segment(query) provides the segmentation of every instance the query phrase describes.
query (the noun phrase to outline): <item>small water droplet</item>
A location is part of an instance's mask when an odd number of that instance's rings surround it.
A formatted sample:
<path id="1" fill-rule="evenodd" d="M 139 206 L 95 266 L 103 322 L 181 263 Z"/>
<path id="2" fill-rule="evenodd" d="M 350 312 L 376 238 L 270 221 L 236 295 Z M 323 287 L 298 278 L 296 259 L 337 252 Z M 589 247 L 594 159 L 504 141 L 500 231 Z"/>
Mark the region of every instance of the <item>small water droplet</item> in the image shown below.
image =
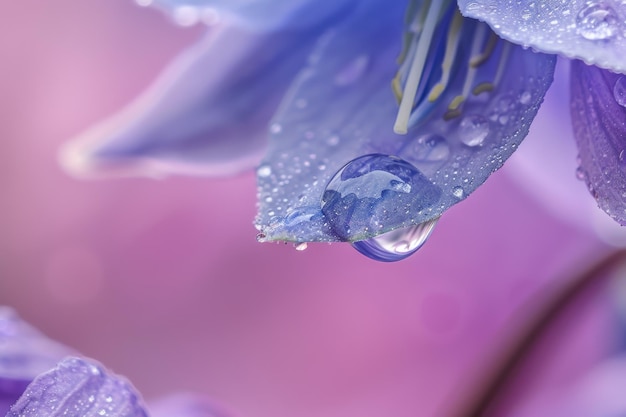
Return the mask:
<path id="1" fill-rule="evenodd" d="M 270 126 L 270 132 L 274 134 L 280 133 L 282 130 L 282 125 L 278 123 L 272 123 Z"/>
<path id="2" fill-rule="evenodd" d="M 421 248 L 431 234 L 439 218 L 438 217 L 428 221 L 405 228 L 394 230 L 366 240 L 353 242 L 352 246 L 361 253 L 372 259 L 384 262 L 395 262 L 406 258 L 414 253 Z"/>
<path id="3" fill-rule="evenodd" d="M 260 177 L 264 178 L 268 177 L 272 174 L 272 170 L 270 166 L 265 164 L 260 166 L 259 166 L 257 170 L 257 175 Z"/>
<path id="4" fill-rule="evenodd" d="M 378 230 L 382 224 L 390 228 L 396 225 L 405 225 L 411 213 L 417 213 L 438 203 L 442 194 L 442 190 L 425 177 L 415 166 L 400 158 L 381 154 L 368 154 L 352 160 L 338 171 L 327 184 L 321 200 L 322 210 L 332 230 L 343 240 L 350 241 L 362 239 L 372 235 L 372 230 Z"/>
<path id="5" fill-rule="evenodd" d="M 307 242 L 300 242 L 294 245 L 294 246 L 297 251 L 302 251 L 306 250 L 308 246 Z"/>
<path id="6" fill-rule="evenodd" d="M 349 63 L 343 68 L 339 72 L 335 77 L 335 83 L 340 86 L 345 86 L 351 84 L 355 82 L 360 78 L 361 78 L 367 69 L 369 62 L 369 57 L 366 55 L 360 55 Z"/>
<path id="7" fill-rule="evenodd" d="M 613 92 L 614 98 L 617 103 L 622 106 L 626 108 L 626 76 L 620 75 L 617 79 L 614 85 Z"/>
<path id="8" fill-rule="evenodd" d="M 579 34 L 586 39 L 591 40 L 604 40 L 609 39 L 615 36 L 618 30 L 618 18 L 613 8 L 603 1 L 592 0 L 585 3 L 579 12 L 576 18 L 576 23 Z"/>
<path id="9" fill-rule="evenodd" d="M 464 189 L 462 187 L 458 186 L 457 186 L 453 188 L 452 192 L 454 196 L 460 199 L 463 198 L 464 193 Z"/>
<path id="10" fill-rule="evenodd" d="M 261 232 L 256 235 L 256 240 L 259 242 L 263 242 L 267 235 Z"/>
<path id="11" fill-rule="evenodd" d="M 330 135 L 326 140 L 327 144 L 330 146 L 337 146 L 339 143 L 340 139 L 338 135 L 334 134 L 332 135 Z"/>
<path id="12" fill-rule="evenodd" d="M 462 119 L 459 125 L 459 133 L 460 139 L 466 146 L 474 147 L 482 145 L 490 130 L 489 123 L 484 117 L 477 115 L 468 115 Z"/>
<path id="13" fill-rule="evenodd" d="M 530 103 L 532 96 L 532 95 L 529 91 L 525 91 L 520 95 L 519 102 L 524 105 L 528 105 Z"/>
<path id="14" fill-rule="evenodd" d="M 587 176 L 587 174 L 585 170 L 580 166 L 578 167 L 577 167 L 575 172 L 576 174 L 576 178 L 582 181 L 586 180 Z"/>
<path id="15" fill-rule="evenodd" d="M 411 158 L 418 161 L 431 162 L 438 162 L 448 160 L 450 153 L 450 148 L 445 138 L 436 134 L 429 134 L 420 137 L 410 145 L 409 151 Z"/>

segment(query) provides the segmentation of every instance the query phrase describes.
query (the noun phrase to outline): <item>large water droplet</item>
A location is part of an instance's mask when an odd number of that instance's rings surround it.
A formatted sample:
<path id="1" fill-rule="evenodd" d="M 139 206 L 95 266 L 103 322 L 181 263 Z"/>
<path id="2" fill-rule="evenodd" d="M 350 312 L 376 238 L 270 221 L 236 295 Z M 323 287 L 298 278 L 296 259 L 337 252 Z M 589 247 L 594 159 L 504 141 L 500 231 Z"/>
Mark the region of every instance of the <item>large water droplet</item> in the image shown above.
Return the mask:
<path id="1" fill-rule="evenodd" d="M 490 130 L 489 121 L 483 117 L 478 115 L 468 115 L 461 120 L 458 131 L 460 140 L 467 146 L 473 147 L 482 145 Z"/>
<path id="2" fill-rule="evenodd" d="M 382 231 L 401 227 L 410 222 L 411 216 L 438 203 L 442 194 L 442 190 L 425 177 L 415 166 L 397 157 L 380 154 L 370 154 L 352 160 L 337 172 L 329 182 L 322 197 L 322 210 L 332 230 L 341 239 L 347 241 L 363 240 Z"/>
<path id="3" fill-rule="evenodd" d="M 422 162 L 439 162 L 447 160 L 450 154 L 450 148 L 445 138 L 436 134 L 429 134 L 420 137 L 416 140 L 408 144 L 406 149 L 402 149 L 401 153 L 411 157 L 411 159 Z"/>
<path id="4" fill-rule="evenodd" d="M 268 177 L 272 174 L 272 170 L 270 166 L 268 165 L 262 165 L 258 167 L 257 171 L 257 175 L 260 177 L 264 178 Z"/>
<path id="5" fill-rule="evenodd" d="M 335 77 L 335 83 L 340 86 L 343 86 L 351 84 L 357 81 L 364 74 L 367 69 L 369 62 L 369 57 L 366 55 L 361 55 L 356 58 L 349 63 L 343 68 L 340 71 Z"/>
<path id="6" fill-rule="evenodd" d="M 576 23 L 579 34 L 586 39 L 591 40 L 603 40 L 611 38 L 617 34 L 619 22 L 616 14 L 612 7 L 607 4 L 603 1 L 597 1 L 593 0 L 587 2 L 579 12 L 576 19 Z"/>
<path id="7" fill-rule="evenodd" d="M 361 253 L 372 259 L 384 262 L 395 262 L 406 258 L 414 253 L 422 247 L 432 232 L 439 218 L 438 217 L 431 220 L 405 228 L 394 230 L 369 239 L 352 243 L 353 247 Z"/>
<path id="8" fill-rule="evenodd" d="M 613 93 L 615 101 L 621 106 L 626 107 L 626 76 L 620 75 L 614 84 Z"/>

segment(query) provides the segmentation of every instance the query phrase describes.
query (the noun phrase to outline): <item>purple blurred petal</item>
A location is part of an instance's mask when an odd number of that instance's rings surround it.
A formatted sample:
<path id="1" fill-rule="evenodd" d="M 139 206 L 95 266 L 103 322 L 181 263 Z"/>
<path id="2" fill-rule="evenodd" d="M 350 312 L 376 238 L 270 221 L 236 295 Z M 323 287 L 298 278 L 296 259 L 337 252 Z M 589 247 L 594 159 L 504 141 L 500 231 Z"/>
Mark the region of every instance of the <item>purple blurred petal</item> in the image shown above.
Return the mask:
<path id="1" fill-rule="evenodd" d="M 176 394 L 150 403 L 150 413 L 152 417 L 228 417 L 230 414 L 227 414 L 206 398 L 204 396 L 185 393 L 183 394 Z"/>
<path id="2" fill-rule="evenodd" d="M 496 84 L 492 92 L 467 94 L 460 117 L 446 118 L 450 103 L 464 90 L 465 73 L 453 74 L 449 86 L 410 128 L 407 135 L 398 135 L 392 132 L 398 109 L 390 84 L 398 70 L 397 61 L 404 29 L 401 24 L 405 11 L 402 3 L 371 1 L 361 1 L 359 10 L 325 36 L 313 54 L 314 58 L 296 81 L 273 121 L 271 143 L 266 157 L 257 173 L 260 193 L 260 208 L 256 223 L 262 240 L 315 241 L 360 240 L 396 229 L 408 227 L 436 218 L 453 205 L 464 199 L 486 180 L 512 154 L 524 137 L 552 80 L 555 57 L 537 54 L 494 37 L 497 45 L 490 56 L 498 58 L 480 66 L 472 89 L 478 82 L 491 81 Z M 341 236 L 333 232 L 328 220 L 321 212 L 321 200 L 328 182 L 346 163 L 367 154 L 381 154 L 398 156 L 419 169 L 424 187 L 411 187 L 410 197 L 390 216 L 376 219 L 378 224 L 368 227 L 355 227 L 353 235 Z M 465 47 L 476 33 L 478 22 L 467 19 L 460 36 Z M 459 48 L 458 67 L 467 68 L 471 48 Z M 426 181 L 438 188 L 428 195 L 440 195 L 427 202 L 422 199 Z M 479 31 L 489 39 L 490 30 L 483 23 Z M 375 211 L 367 201 L 359 212 Z M 447 27 L 442 27 L 434 37 L 446 36 Z M 501 78 L 496 74 L 498 66 L 503 69 Z M 359 217 L 366 223 L 367 214 Z M 382 209 L 385 215 L 393 210 Z"/>
<path id="3" fill-rule="evenodd" d="M 623 24 L 626 20 L 626 8 L 622 3 L 612 0 L 573 0 L 569 1 L 555 0 L 529 1 L 509 0 L 457 0 L 463 15 L 487 22 L 500 36 L 511 41 L 543 52 L 560 54 L 570 58 L 577 58 L 591 64 L 621 72 L 626 71 L 626 35 Z"/>
<path id="4" fill-rule="evenodd" d="M 163 0 L 136 0 L 139 4 L 156 6 L 170 12 L 176 21 L 183 25 L 190 25 L 200 22 L 211 25 L 217 21 L 224 20 L 231 21 L 237 25 L 258 30 L 264 30 L 280 28 L 300 28 L 313 26 L 328 18 L 346 7 L 355 0 L 335 0 L 322 3 L 315 0 Z"/>
<path id="5" fill-rule="evenodd" d="M 70 357 L 60 362 L 57 367 L 37 377 L 28 387 L 22 396 L 11 408 L 7 417 L 113 417 L 148 417 L 139 395 L 129 383 L 120 377 L 110 373 L 94 361 Z"/>
<path id="6" fill-rule="evenodd" d="M 578 144 L 580 161 L 579 175 L 587 184 L 589 190 L 601 208 L 622 225 L 626 225 L 626 99 L 623 89 L 626 84 L 626 77 L 596 67 L 588 66 L 578 61 L 573 61 L 571 73 L 571 108 L 574 133 Z"/>
<path id="7" fill-rule="evenodd" d="M 315 30 L 266 33 L 260 34 L 229 27 L 220 27 L 181 55 L 166 71 L 153 87 L 128 108 L 108 121 L 94 128 L 66 146 L 61 153 L 62 162 L 69 171 L 81 176 L 116 175 L 135 175 L 160 176 L 171 173 L 181 173 L 205 175 L 229 175 L 250 169 L 257 164 L 266 148 L 267 125 L 292 79 L 302 66 L 317 34 Z"/>
<path id="8" fill-rule="evenodd" d="M 74 352 L 70 349 L 49 339 L 37 330 L 25 322 L 10 308 L 0 306 L 0 390 L 7 390 L 12 391 L 11 384 L 16 384 L 17 389 L 23 388 L 39 374 L 50 369 L 62 358 Z"/>

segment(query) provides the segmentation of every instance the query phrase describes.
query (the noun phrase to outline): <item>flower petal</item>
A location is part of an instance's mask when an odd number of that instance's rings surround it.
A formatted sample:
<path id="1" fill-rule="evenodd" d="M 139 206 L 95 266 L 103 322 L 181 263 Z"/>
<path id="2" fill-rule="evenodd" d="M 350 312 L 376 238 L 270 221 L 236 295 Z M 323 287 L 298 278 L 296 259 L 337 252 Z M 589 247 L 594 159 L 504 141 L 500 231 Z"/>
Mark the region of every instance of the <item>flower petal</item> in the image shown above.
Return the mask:
<path id="1" fill-rule="evenodd" d="M 260 208 L 256 223 L 261 241 L 353 241 L 432 220 L 467 196 L 507 159 L 524 137 L 551 81 L 555 59 L 500 41 L 490 55 L 497 58 L 479 69 L 475 79 L 471 79 L 472 39 L 466 39 L 465 33 L 483 36 L 487 46 L 489 37 L 487 27 L 472 20 L 465 20 L 460 37 L 459 62 L 447 88 L 427 110 L 419 112 L 410 125 L 407 136 L 395 135 L 392 130 L 399 109 L 389 86 L 398 69 L 396 61 L 403 33 L 403 10 L 399 2 L 362 1 L 359 9 L 343 24 L 325 35 L 314 52 L 309 65 L 299 76 L 270 128 L 272 135 L 268 155 L 258 170 Z M 411 198 L 403 198 L 402 213 L 394 205 L 394 192 L 382 189 L 367 194 L 379 198 L 374 202 L 359 201 L 335 205 L 354 212 L 336 218 L 350 218 L 359 228 L 343 227 L 340 234 L 321 211 L 321 201 L 329 181 L 347 163 L 368 154 L 395 155 L 377 166 L 402 168 L 405 162 L 394 164 L 396 156 L 417 168 L 419 173 L 407 175 L 403 188 Z M 470 86 L 499 79 L 493 91 L 468 94 L 459 117 L 448 117 L 450 105 L 464 90 L 467 79 Z M 443 53 L 435 48 L 431 53 L 442 59 Z M 368 170 L 377 165 L 365 160 Z M 367 216 L 372 216 L 372 227 L 367 226 Z M 446 36 L 446 32 L 433 35 L 433 39 Z M 437 78 L 426 72 L 425 79 Z M 377 179 L 377 184 L 383 184 L 384 176 Z M 373 183 L 369 182 L 358 187 L 371 187 Z M 379 208 L 382 213 L 372 214 Z"/>
<path id="2" fill-rule="evenodd" d="M 502 37 L 512 42 L 531 47 L 542 52 L 560 54 L 570 58 L 578 58 L 588 63 L 619 72 L 626 72 L 626 35 L 626 7 L 619 0 L 572 0 L 568 1 L 556 0 L 529 1 L 509 0 L 458 0 L 459 7 L 465 16 L 485 21 Z"/>
<path id="3" fill-rule="evenodd" d="M 571 108 L 574 132 L 578 144 L 580 163 L 578 174 L 587 184 L 589 190 L 601 208 L 622 225 L 626 225 L 626 77 L 572 60 L 571 79 Z"/>
<path id="4" fill-rule="evenodd" d="M 127 109 L 68 144 L 61 152 L 61 162 L 70 172 L 80 176 L 123 175 L 160 176 L 171 173 L 185 173 L 205 175 L 228 175 L 252 168 L 257 164 L 266 148 L 267 125 L 291 80 L 304 63 L 316 35 L 316 30 L 265 33 L 260 34 L 229 27 L 220 27 L 180 56 L 165 72 L 153 87 Z"/>
<path id="5" fill-rule="evenodd" d="M 70 357 L 62 361 L 53 369 L 37 377 L 28 387 L 24 393 L 7 414 L 7 417 L 94 417 L 98 416 L 113 417 L 146 417 L 147 415 L 139 395 L 131 385 L 122 378 L 106 371 L 102 366 L 91 360 Z"/>
<path id="6" fill-rule="evenodd" d="M 14 310 L 8 307 L 0 306 L 0 393 L 10 390 L 13 383 L 17 385 L 19 392 L 39 374 L 50 369 L 62 358 L 74 352 L 70 349 L 49 339 L 27 323 L 21 320 Z"/>
<path id="7" fill-rule="evenodd" d="M 141 5 L 154 5 L 172 13 L 175 20 L 184 25 L 190 25 L 199 22 L 203 22 L 210 25 L 222 19 L 232 21 L 237 25 L 259 30 L 264 30 L 280 28 L 302 28 L 314 26 L 344 9 L 355 0 L 335 0 L 323 3 L 313 0 L 173 0 L 136 0 Z"/>

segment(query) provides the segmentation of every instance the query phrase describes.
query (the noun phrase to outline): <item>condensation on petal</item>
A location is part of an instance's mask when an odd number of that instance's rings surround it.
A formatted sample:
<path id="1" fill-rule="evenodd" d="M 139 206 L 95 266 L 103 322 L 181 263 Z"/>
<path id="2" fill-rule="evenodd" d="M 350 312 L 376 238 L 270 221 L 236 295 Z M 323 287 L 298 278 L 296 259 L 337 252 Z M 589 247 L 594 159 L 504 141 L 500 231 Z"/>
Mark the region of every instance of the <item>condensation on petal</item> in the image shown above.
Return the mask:
<path id="1" fill-rule="evenodd" d="M 229 175 L 250 169 L 258 163 L 267 145 L 267 125 L 291 80 L 304 63 L 316 34 L 315 30 L 281 32 L 258 34 L 230 27 L 220 27 L 180 56 L 164 73 L 152 88 L 119 114 L 88 131 L 61 149 L 61 162 L 68 171 L 78 176 L 139 175 L 157 177 L 172 173 L 199 175 Z"/>
<path id="2" fill-rule="evenodd" d="M 463 15 L 487 22 L 500 36 L 511 41 L 543 52 L 560 54 L 567 57 L 580 59 L 588 63 L 619 72 L 626 72 L 626 62 L 623 58 L 626 54 L 626 4 L 620 0 L 573 0 L 569 1 L 555 0 L 525 1 L 513 0 L 457 0 Z"/>
<path id="3" fill-rule="evenodd" d="M 626 102 L 620 104 L 620 87 L 622 82 L 626 82 L 623 76 L 596 67 L 588 66 L 578 61 L 573 61 L 571 72 L 571 108 L 574 133 L 578 145 L 580 162 L 579 177 L 585 181 L 591 194 L 603 210 L 622 225 L 626 224 Z"/>
<path id="4" fill-rule="evenodd" d="M 220 409 L 212 402 L 203 396 L 186 393 L 176 394 L 150 402 L 150 415 L 153 417 L 230 417 L 231 415 Z"/>
<path id="5" fill-rule="evenodd" d="M 478 73 L 492 78 L 486 79 L 466 73 L 452 74 L 448 88 L 437 98 L 437 105 L 410 126 L 406 136 L 392 133 L 398 106 L 389 84 L 397 72 L 396 58 L 399 54 L 403 32 L 403 4 L 362 1 L 360 10 L 340 27 L 328 33 L 319 44 L 309 65 L 296 81 L 274 121 L 269 151 L 258 172 L 260 210 L 256 221 L 260 240 L 317 241 L 352 240 L 358 236 L 337 236 L 321 211 L 321 199 L 328 181 L 347 163 L 366 154 L 394 155 L 415 166 L 435 187 L 442 190 L 440 197 L 414 212 L 409 211 L 402 221 L 378 222 L 376 230 L 369 230 L 366 235 L 359 234 L 358 240 L 393 230 L 425 222 L 439 216 L 449 207 L 464 199 L 504 163 L 524 137 L 551 81 L 555 58 L 500 41 L 492 55 L 500 58 L 486 64 L 492 70 Z M 448 117 L 449 106 L 462 91 L 469 78 L 470 91 L 457 116 Z M 456 66 L 468 70 L 469 51 L 459 48 L 463 65 Z M 474 88 L 486 82 L 495 82 L 488 91 Z M 480 31 L 486 46 L 490 37 L 488 32 Z M 498 48 L 508 48 L 507 53 L 500 53 Z"/>
<path id="6" fill-rule="evenodd" d="M 354 0 L 336 0 L 321 3 L 315 0 L 167 0 L 135 0 L 138 4 L 146 6 L 152 5 L 163 9 L 172 15 L 174 21 L 184 26 L 202 23 L 209 25 L 213 25 L 221 21 L 231 21 L 237 25 L 256 30 L 270 30 L 278 28 L 308 28 L 317 25 L 341 11 L 347 9 Z"/>
<path id="7" fill-rule="evenodd" d="M 139 394 L 125 379 L 109 372 L 99 364 L 91 360 L 70 357 L 63 360 L 53 369 L 39 376 L 29 385 L 24 393 L 7 414 L 7 417 L 125 417 L 148 417 Z"/>

